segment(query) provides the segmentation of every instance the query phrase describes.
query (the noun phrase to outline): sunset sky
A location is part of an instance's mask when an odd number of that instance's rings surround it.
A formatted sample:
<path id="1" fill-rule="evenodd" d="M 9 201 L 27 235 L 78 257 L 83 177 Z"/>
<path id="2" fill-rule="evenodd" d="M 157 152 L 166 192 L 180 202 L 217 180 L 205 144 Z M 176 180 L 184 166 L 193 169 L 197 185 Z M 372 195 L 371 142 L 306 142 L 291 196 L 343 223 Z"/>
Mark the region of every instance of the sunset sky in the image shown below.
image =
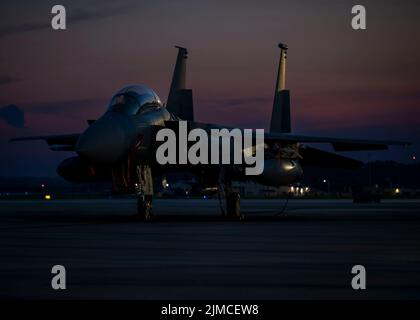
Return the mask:
<path id="1" fill-rule="evenodd" d="M 16 128 L 0 119 L 0 176 L 27 175 L 35 176 L 54 175 L 59 161 L 73 154 L 50 151 L 44 142 L 6 143 L 11 137 L 32 135 L 82 132 L 87 125 L 86 120 L 98 118 L 105 110 L 109 99 L 119 88 L 132 83 L 143 83 L 155 90 L 162 100 L 166 100 L 177 51 L 173 46 L 180 45 L 189 48 L 187 85 L 193 92 L 196 121 L 268 129 L 271 113 L 275 76 L 279 51 L 276 44 L 281 41 L 289 44 L 286 87 L 291 90 L 292 124 L 294 133 L 364 138 L 420 141 L 420 1 L 414 1 L 202 1 L 196 0 L 112 1 L 106 0 L 38 1 L 20 0 L 0 2 L 0 108 L 13 103 L 25 112 L 25 128 Z M 371 153 L 371 159 L 390 159 L 407 162 L 412 154 L 420 153 L 419 143 L 411 147 Z M 67 31 L 54 31 L 51 27 L 51 7 L 60 3 L 67 8 Z M 351 7 L 356 4 L 364 4 L 367 11 L 367 31 L 356 31 L 351 28 Z M 364 151 L 359 157 L 365 161 L 368 155 Z"/>

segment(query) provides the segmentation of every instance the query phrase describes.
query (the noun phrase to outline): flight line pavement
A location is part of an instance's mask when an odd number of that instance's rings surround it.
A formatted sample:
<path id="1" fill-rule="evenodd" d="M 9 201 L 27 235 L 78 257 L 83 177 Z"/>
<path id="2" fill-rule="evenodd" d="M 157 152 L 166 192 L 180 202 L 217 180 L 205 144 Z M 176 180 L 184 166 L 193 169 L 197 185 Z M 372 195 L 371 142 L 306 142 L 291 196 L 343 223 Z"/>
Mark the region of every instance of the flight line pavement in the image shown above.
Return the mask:
<path id="1" fill-rule="evenodd" d="M 383 298 L 398 299 L 420 299 L 420 200 L 391 200 L 378 204 L 354 204 L 349 200 L 291 200 L 286 208 L 287 216 L 276 216 L 286 200 L 242 200 L 242 211 L 246 217 L 244 221 L 226 221 L 221 218 L 217 199 L 157 199 L 154 203 L 154 220 L 148 223 L 139 222 L 135 217 L 136 203 L 130 199 L 97 199 L 99 200 L 0 201 L 0 298 L 107 299 L 375 299 Z M 55 290 L 51 289 L 52 265 L 62 265 L 66 268 L 67 290 Z M 353 290 L 351 284 L 353 265 L 363 265 L 366 269 L 366 290 Z"/>

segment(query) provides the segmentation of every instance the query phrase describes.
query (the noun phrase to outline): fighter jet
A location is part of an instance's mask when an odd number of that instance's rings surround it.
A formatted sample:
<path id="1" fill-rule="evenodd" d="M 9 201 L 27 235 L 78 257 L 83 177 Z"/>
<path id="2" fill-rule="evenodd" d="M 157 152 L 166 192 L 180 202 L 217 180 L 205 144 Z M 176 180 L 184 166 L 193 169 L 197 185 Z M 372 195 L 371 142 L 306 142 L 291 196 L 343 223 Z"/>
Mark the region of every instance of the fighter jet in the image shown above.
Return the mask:
<path id="1" fill-rule="evenodd" d="M 261 175 L 246 176 L 242 166 L 237 164 L 225 165 L 162 165 L 157 163 L 155 155 L 157 147 L 156 134 L 161 128 L 177 128 L 181 121 L 187 121 L 188 129 L 201 128 L 208 131 L 221 125 L 194 122 L 192 90 L 186 88 L 186 70 L 188 55 L 186 48 L 176 46 L 178 51 L 169 94 L 165 106 L 156 93 L 145 85 L 129 85 L 117 91 L 112 97 L 105 113 L 96 120 L 88 120 L 89 125 L 83 133 L 15 138 L 10 141 L 37 140 L 45 140 L 52 151 L 74 151 L 78 154 L 61 162 L 57 169 L 58 174 L 66 180 L 74 182 L 87 182 L 111 180 L 114 193 L 137 194 L 139 219 L 146 221 L 151 219 L 153 191 L 153 178 L 177 171 L 190 172 L 195 175 L 203 186 L 217 189 L 223 202 L 221 206 L 223 215 L 230 219 L 241 219 L 239 194 L 232 187 L 232 181 L 253 180 L 264 185 L 273 186 L 288 186 L 299 180 L 303 173 L 302 167 L 310 166 L 355 168 L 361 165 L 359 161 L 333 153 L 306 146 L 305 143 L 327 143 L 332 145 L 336 151 L 350 151 L 387 149 L 389 145 L 407 146 L 409 142 L 399 141 L 383 141 L 297 135 L 292 133 L 290 113 L 290 94 L 285 85 L 286 75 L 287 45 L 279 43 L 280 55 L 271 118 L 270 131 L 264 134 L 264 169 Z"/>

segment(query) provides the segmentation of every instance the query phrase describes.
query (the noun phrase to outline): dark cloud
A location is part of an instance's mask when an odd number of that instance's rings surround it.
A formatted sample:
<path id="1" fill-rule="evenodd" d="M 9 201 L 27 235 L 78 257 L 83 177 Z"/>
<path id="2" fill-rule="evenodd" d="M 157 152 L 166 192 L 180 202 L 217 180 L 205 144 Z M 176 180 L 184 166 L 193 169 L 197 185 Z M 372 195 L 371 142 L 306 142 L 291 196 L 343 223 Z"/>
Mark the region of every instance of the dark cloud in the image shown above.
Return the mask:
<path id="1" fill-rule="evenodd" d="M 129 12 L 132 6 L 121 6 L 119 7 L 106 7 L 90 9 L 82 8 L 70 10 L 66 7 L 67 19 L 67 23 L 73 24 L 81 22 L 88 21 L 96 20 L 119 15 Z M 22 33 L 32 31 L 36 31 L 43 30 L 51 28 L 50 20 L 49 19 L 43 22 L 30 22 L 19 25 L 5 27 L 0 30 L 0 38 L 8 35 Z"/>
<path id="2" fill-rule="evenodd" d="M 20 81 L 21 79 L 13 77 L 6 75 L 1 76 L 0 74 L 0 86 L 3 85 L 4 85 Z"/>
<path id="3" fill-rule="evenodd" d="M 21 109 L 14 105 L 9 105 L 0 108 L 0 119 L 2 119 L 12 126 L 18 128 L 23 128 L 24 126 L 24 113 Z"/>

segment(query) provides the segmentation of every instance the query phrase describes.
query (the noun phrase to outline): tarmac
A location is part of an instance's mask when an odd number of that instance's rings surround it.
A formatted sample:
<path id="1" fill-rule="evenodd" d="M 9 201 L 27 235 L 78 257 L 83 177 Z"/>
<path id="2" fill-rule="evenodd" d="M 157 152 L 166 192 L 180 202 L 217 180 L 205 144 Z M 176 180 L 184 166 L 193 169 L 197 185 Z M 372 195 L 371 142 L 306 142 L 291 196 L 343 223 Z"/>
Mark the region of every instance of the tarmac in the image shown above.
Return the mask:
<path id="1" fill-rule="evenodd" d="M 53 200 L 47 201 L 18 201 L 6 200 L 0 202 L 0 298 L 51 299 L 371 299 L 420 299 L 420 200 L 390 200 L 377 204 L 354 204 L 349 200 L 290 200 L 284 215 L 278 215 L 286 200 L 242 200 L 242 211 L 245 216 L 245 221 L 227 221 L 221 217 L 218 201 L 207 199 L 155 199 L 154 204 L 154 220 L 145 224 L 136 219 L 136 202 L 130 199 L 70 200 Z M 63 265 L 66 270 L 66 290 L 52 290 L 52 265 Z M 351 285 L 353 275 L 351 271 L 354 265 L 363 265 L 366 271 L 366 290 L 354 290 Z"/>

